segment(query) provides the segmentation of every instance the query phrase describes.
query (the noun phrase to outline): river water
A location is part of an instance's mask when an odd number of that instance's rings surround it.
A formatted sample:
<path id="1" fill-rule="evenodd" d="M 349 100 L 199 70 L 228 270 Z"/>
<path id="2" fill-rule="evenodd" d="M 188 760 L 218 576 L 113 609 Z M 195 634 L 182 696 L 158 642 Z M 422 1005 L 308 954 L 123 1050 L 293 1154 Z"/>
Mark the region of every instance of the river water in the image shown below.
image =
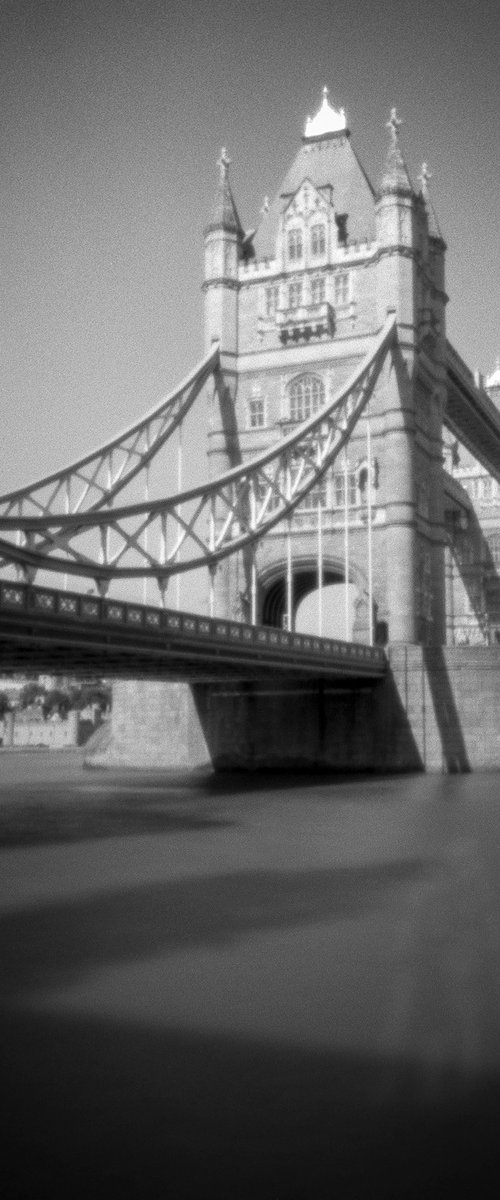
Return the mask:
<path id="1" fill-rule="evenodd" d="M 225 776 L 84 770 L 79 753 L 0 753 L 0 946 L 3 969 L 1 992 L 7 1149 L 3 1195 L 29 1197 L 152 1197 L 288 1200 L 368 1196 L 441 1196 L 452 1185 L 456 1195 L 493 1196 L 489 1170 L 496 1164 L 500 1081 L 500 775 L 327 778 L 323 776 Z"/>

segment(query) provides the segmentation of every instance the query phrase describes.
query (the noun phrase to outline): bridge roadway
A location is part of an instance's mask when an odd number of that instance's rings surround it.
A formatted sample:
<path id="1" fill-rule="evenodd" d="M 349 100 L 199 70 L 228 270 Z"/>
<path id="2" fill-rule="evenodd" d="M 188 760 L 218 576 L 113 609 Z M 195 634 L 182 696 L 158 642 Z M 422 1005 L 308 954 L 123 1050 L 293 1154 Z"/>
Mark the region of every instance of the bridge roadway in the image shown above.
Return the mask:
<path id="1" fill-rule="evenodd" d="M 95 672 L 109 676 L 206 681 L 225 679 L 256 679 L 279 673 L 281 678 L 327 677 L 340 682 L 381 680 L 386 672 L 386 653 L 380 648 L 204 616 L 4 580 L 0 584 L 0 667 L 4 670 L 44 670 L 58 672 Z"/>

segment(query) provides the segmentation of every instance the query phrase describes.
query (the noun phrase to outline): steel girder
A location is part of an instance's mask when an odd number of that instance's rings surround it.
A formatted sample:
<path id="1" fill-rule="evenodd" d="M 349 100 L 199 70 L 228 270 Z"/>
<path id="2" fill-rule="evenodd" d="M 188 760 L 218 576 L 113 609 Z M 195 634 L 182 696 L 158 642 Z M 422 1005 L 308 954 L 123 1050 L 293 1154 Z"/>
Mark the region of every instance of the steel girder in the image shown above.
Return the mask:
<path id="1" fill-rule="evenodd" d="M 111 440 L 84 457 L 51 474 L 24 487 L 0 496 L 0 517 L 18 517 L 20 529 L 24 518 L 32 516 L 48 520 L 63 514 L 75 516 L 84 512 L 94 512 L 111 505 L 118 494 L 122 492 L 140 472 L 144 471 L 182 423 L 207 380 L 219 370 L 220 358 L 218 343 L 176 389 L 165 398 L 147 415 Z"/>
<path id="2" fill-rule="evenodd" d="M 155 577 L 162 591 L 170 576 L 202 566 L 214 568 L 219 560 L 258 540 L 291 515 L 337 459 L 366 408 L 396 330 L 395 318 L 390 316 L 365 358 L 331 402 L 267 451 L 202 486 L 158 500 L 110 507 L 116 495 L 134 475 L 145 469 L 186 414 L 208 377 L 219 370 L 218 350 L 214 350 L 176 393 L 142 422 L 94 454 L 29 488 L 0 498 L 0 554 L 3 560 L 18 565 L 31 580 L 38 569 L 94 579 L 103 591 L 114 578 Z M 69 484 L 77 479 L 83 482 L 82 500 L 70 511 L 54 510 Z M 106 488 L 100 478 L 118 450 L 124 463 Z M 43 489 L 53 487 L 47 498 L 41 499 Z M 93 502 L 84 506 L 93 488 Z"/>

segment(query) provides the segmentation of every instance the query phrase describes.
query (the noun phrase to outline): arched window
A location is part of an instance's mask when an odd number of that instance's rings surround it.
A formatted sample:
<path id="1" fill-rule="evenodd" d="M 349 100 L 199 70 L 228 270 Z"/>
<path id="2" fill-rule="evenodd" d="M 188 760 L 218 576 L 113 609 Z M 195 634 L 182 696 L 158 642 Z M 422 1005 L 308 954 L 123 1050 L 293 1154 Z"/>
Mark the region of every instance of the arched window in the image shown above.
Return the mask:
<path id="1" fill-rule="evenodd" d="M 288 259 L 291 261 L 296 261 L 302 259 L 303 249 L 303 245 L 302 230 L 299 228 L 292 228 L 288 233 L 287 243 L 288 253 Z"/>
<path id="2" fill-rule="evenodd" d="M 311 375 L 302 375 L 291 382 L 289 389 L 290 406 L 289 411 L 291 421 L 301 422 L 307 419 L 317 412 L 324 402 L 324 385 L 319 377 Z"/>
<path id="3" fill-rule="evenodd" d="M 310 238 L 311 244 L 311 254 L 316 257 L 320 256 L 325 254 L 326 246 L 326 232 L 324 223 L 314 224 L 311 228 Z"/>

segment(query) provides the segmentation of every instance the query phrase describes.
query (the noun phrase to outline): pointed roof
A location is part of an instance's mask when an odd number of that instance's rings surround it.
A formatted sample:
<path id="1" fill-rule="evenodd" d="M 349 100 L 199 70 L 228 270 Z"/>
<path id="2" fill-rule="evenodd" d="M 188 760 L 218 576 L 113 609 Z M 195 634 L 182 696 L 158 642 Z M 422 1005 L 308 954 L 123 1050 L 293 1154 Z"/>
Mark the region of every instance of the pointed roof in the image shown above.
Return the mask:
<path id="1" fill-rule="evenodd" d="M 431 198 L 428 184 L 432 176 L 428 169 L 427 163 L 423 162 L 421 170 L 421 174 L 418 178 L 421 183 L 421 194 L 423 198 L 428 220 L 428 228 L 429 236 L 443 241 L 442 235 L 433 203 Z"/>
<path id="2" fill-rule="evenodd" d="M 399 139 L 399 131 L 402 121 L 397 115 L 396 109 L 392 108 L 390 118 L 387 124 L 390 134 L 390 142 L 379 190 L 380 194 L 396 192 L 406 194 L 411 194 L 413 190 L 407 167 L 401 149 Z"/>
<path id="3" fill-rule="evenodd" d="M 321 106 L 314 118 L 307 117 L 304 135 L 305 140 L 313 138 L 328 136 L 328 135 L 346 131 L 346 118 L 344 109 L 337 110 L 333 108 L 328 99 L 329 93 L 328 88 L 325 86 L 322 93 L 323 97 Z"/>
<path id="4" fill-rule="evenodd" d="M 217 191 L 209 222 L 205 229 L 205 233 L 215 229 L 221 229 L 227 232 L 235 233 L 239 236 L 243 236 L 243 229 L 239 218 L 229 182 L 228 173 L 231 161 L 224 146 L 217 164 L 219 168 L 219 175 Z"/>
<path id="5" fill-rule="evenodd" d="M 345 123 L 345 115 L 342 109 L 338 112 L 331 107 L 324 90 L 322 107 L 316 117 L 307 121 L 305 134 L 300 148 L 272 202 L 264 206 L 254 242 L 255 253 L 257 260 L 274 259 L 276 252 L 276 243 L 281 215 L 303 182 L 307 180 L 332 201 L 336 214 L 348 214 L 347 231 L 349 244 L 374 241 L 375 237 L 374 189 L 350 142 L 350 135 Z M 337 122 L 338 128 L 331 128 Z"/>

